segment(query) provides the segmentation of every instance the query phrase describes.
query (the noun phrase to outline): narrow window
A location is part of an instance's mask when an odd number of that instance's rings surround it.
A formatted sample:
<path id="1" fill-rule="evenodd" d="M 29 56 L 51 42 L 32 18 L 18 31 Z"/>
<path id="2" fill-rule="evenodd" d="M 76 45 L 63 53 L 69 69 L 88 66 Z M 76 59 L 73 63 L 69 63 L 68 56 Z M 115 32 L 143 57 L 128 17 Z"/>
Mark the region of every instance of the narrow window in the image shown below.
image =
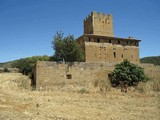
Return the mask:
<path id="1" fill-rule="evenodd" d="M 109 43 L 111 43 L 111 40 L 109 40 Z"/>
<path id="2" fill-rule="evenodd" d="M 123 53 L 121 57 L 123 58 Z"/>
<path id="3" fill-rule="evenodd" d="M 114 58 L 116 58 L 116 52 L 112 53 L 114 54 Z"/>
<path id="4" fill-rule="evenodd" d="M 106 18 L 105 23 L 107 23 L 107 19 Z"/>
<path id="5" fill-rule="evenodd" d="M 132 60 L 133 59 L 133 55 L 131 55 Z"/>
<path id="6" fill-rule="evenodd" d="M 90 39 L 89 37 L 89 41 L 90 43 Z"/>
<path id="7" fill-rule="evenodd" d="M 97 39 L 98 44 L 100 41 L 100 39 Z"/>

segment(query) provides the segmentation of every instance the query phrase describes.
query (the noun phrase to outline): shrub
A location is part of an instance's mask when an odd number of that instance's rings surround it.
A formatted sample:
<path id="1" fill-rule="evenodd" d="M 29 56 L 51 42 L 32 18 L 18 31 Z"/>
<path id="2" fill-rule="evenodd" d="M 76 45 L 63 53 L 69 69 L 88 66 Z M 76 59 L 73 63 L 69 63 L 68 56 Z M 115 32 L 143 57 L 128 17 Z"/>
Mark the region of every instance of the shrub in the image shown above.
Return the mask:
<path id="1" fill-rule="evenodd" d="M 9 72 L 8 68 L 4 68 L 4 72 Z"/>
<path id="2" fill-rule="evenodd" d="M 115 67 L 114 71 L 109 74 L 109 76 L 112 86 L 114 86 L 115 87 L 121 85 L 119 86 L 127 88 L 125 87 L 130 86 L 136 85 L 140 82 L 144 82 L 148 80 L 147 78 L 146 80 L 146 74 L 145 76 L 143 68 L 139 67 L 139 66 L 129 62 L 128 60 L 124 60 L 122 63 L 118 64 L 115 65 Z"/>
<path id="3" fill-rule="evenodd" d="M 85 88 L 81 88 L 78 92 L 82 94 L 87 93 L 89 93 L 89 91 Z"/>

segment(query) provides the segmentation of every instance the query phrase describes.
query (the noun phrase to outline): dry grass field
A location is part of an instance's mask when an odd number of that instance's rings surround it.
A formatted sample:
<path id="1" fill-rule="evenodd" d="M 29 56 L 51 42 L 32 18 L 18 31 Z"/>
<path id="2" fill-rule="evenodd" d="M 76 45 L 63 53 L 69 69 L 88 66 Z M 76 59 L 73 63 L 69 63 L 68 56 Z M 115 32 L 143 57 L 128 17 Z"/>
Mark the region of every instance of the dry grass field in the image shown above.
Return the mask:
<path id="1" fill-rule="evenodd" d="M 87 85 L 84 89 L 67 91 L 67 87 L 65 90 L 56 89 L 52 91 L 38 91 L 32 90 L 29 86 L 30 82 L 29 78 L 19 73 L 0 73 L 0 120 L 160 120 L 160 92 L 158 91 L 159 87 L 148 91 L 145 89 L 150 85 L 145 85 L 141 84 L 138 89 L 141 91 L 135 90 L 129 91 L 126 93 L 121 92 L 120 89 L 116 89 L 112 88 L 105 92 L 101 92 L 98 88 L 92 87 L 87 89 Z M 160 75 L 157 75 L 156 79 L 160 82 Z M 154 88 L 154 83 L 152 82 L 146 84 L 151 84 Z"/>

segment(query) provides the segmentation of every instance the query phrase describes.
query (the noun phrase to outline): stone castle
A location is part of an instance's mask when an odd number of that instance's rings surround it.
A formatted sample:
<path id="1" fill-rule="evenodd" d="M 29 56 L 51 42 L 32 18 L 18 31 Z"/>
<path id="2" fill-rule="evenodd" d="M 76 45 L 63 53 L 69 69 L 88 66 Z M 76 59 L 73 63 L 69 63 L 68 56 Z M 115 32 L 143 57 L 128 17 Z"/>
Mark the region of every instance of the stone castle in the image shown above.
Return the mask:
<path id="1" fill-rule="evenodd" d="M 88 83 L 99 79 L 104 80 L 108 77 L 108 73 L 114 69 L 114 65 L 124 60 L 124 59 L 128 59 L 130 61 L 135 63 L 139 63 L 139 44 L 140 40 L 133 39 L 132 37 L 126 38 L 122 38 L 114 37 L 113 28 L 113 20 L 112 15 L 109 15 L 93 12 L 84 20 L 84 35 L 83 35 L 76 39 L 78 43 L 81 44 L 83 51 L 84 49 L 85 58 L 85 62 L 66 63 L 46 62 L 42 61 L 38 61 L 35 67 L 34 75 L 34 79 L 32 83 L 36 84 L 36 88 L 39 89 L 43 88 L 44 89 L 49 89 L 49 90 L 54 88 L 54 86 L 65 84 L 67 83 L 72 84 L 80 84 L 84 82 Z M 73 80 L 68 80 L 68 79 L 72 79 Z"/>
<path id="2" fill-rule="evenodd" d="M 127 59 L 132 62 L 137 63 L 139 63 L 139 44 L 140 40 L 137 40 L 132 37 L 126 38 L 124 38 L 114 37 L 113 26 L 113 19 L 111 14 L 108 15 L 100 13 L 92 12 L 91 13 L 88 17 L 87 16 L 84 20 L 84 35 L 80 36 L 77 40 L 79 44 L 81 44 L 85 54 L 85 62 L 104 62 L 113 63 L 121 62 L 125 59 Z"/>

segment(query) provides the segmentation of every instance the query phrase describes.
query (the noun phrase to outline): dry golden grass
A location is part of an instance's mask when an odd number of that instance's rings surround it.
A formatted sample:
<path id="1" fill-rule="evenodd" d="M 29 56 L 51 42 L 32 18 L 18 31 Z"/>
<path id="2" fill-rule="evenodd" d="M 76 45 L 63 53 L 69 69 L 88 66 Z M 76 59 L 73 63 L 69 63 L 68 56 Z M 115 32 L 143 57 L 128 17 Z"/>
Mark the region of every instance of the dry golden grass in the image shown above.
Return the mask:
<path id="1" fill-rule="evenodd" d="M 73 87 L 65 85 L 65 90 L 56 89 L 52 91 L 32 91 L 29 85 L 30 83 L 29 78 L 18 73 L 1 73 L 0 76 L 0 120 L 4 120 L 8 119 L 13 120 L 69 120 L 160 120 L 160 93 L 154 91 L 149 93 L 128 91 L 127 93 L 120 92 L 120 90 L 111 88 L 105 92 L 101 92 L 99 88 L 85 86 L 83 87 L 81 86 L 76 89 Z M 82 89 L 86 89 L 83 91 L 88 91 L 83 94 L 79 91 Z M 98 83 L 101 87 L 103 82 L 103 81 L 99 80 Z"/>

